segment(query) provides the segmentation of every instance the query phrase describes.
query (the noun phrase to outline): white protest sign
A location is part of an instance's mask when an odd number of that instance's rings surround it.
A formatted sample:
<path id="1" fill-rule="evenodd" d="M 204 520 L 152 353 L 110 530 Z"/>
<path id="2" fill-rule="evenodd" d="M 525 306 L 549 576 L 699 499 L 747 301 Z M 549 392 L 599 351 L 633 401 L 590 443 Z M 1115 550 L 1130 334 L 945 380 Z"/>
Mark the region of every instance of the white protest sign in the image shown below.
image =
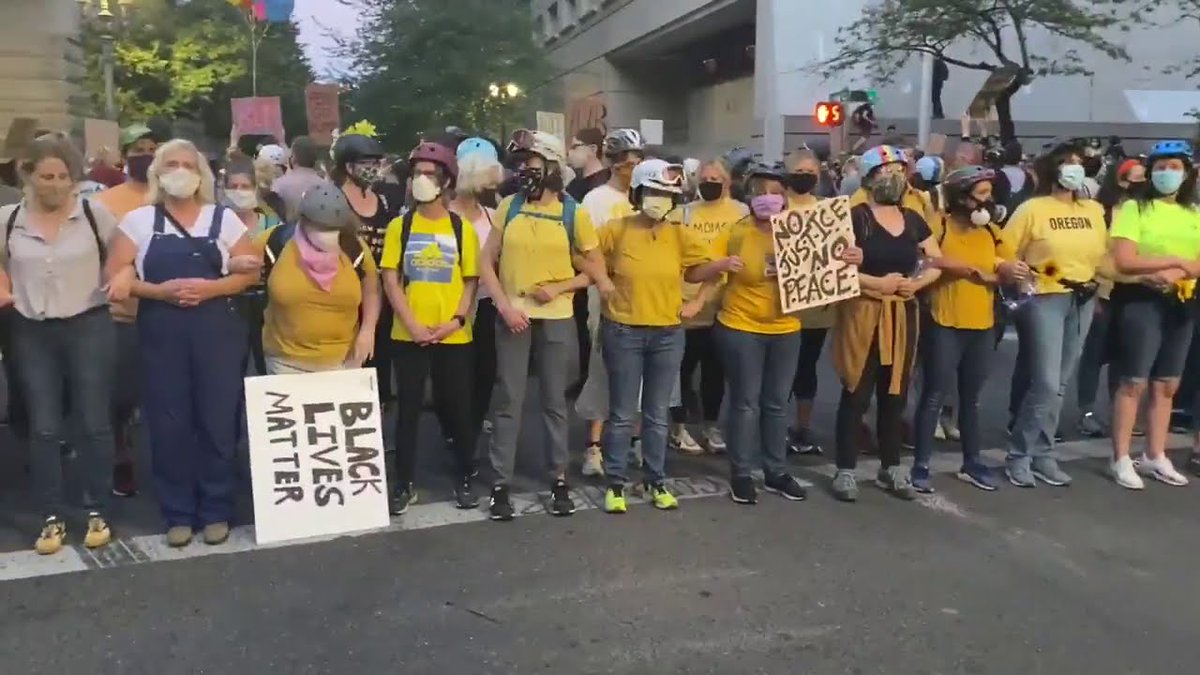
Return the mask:
<path id="1" fill-rule="evenodd" d="M 551 134 L 569 144 L 571 139 L 565 137 L 566 131 L 566 116 L 562 113 L 558 113 L 542 111 L 537 111 L 536 116 L 537 130 L 543 132 Z"/>
<path id="2" fill-rule="evenodd" d="M 650 119 L 640 119 L 640 132 L 646 145 L 663 145 L 664 125 L 663 120 Z"/>
<path id="3" fill-rule="evenodd" d="M 860 295 L 860 287 L 857 267 L 842 262 L 839 258 L 842 252 L 855 242 L 848 198 L 844 196 L 820 201 L 813 205 L 772 217 L 773 238 L 782 312 L 788 313 L 826 305 Z"/>
<path id="4" fill-rule="evenodd" d="M 322 536 L 386 527 L 389 523 L 388 494 L 375 369 L 354 370 L 245 378 L 245 386 L 256 537 L 259 544 Z"/>

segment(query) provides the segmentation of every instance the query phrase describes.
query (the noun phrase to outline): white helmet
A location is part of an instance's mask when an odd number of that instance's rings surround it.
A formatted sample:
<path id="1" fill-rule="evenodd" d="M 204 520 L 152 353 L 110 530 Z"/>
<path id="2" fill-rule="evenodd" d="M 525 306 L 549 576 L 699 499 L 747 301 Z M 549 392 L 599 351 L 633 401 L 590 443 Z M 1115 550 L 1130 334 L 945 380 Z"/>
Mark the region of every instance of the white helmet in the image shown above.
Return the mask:
<path id="1" fill-rule="evenodd" d="M 684 170 L 682 165 L 669 163 L 660 159 L 648 159 L 638 164 L 633 170 L 631 182 L 631 189 L 647 188 L 674 194 L 682 194 L 684 190 Z"/>
<path id="2" fill-rule="evenodd" d="M 270 144 L 262 147 L 259 151 L 257 159 L 268 161 L 270 164 L 278 166 L 286 166 L 288 158 L 288 151 L 280 145 Z"/>
<path id="3" fill-rule="evenodd" d="M 645 143 L 641 134 L 638 130 L 630 128 L 620 128 L 609 132 L 604 141 L 604 152 L 606 156 L 612 157 L 628 151 L 637 151 L 641 152 L 645 150 Z"/>
<path id="4" fill-rule="evenodd" d="M 524 129 L 519 129 L 513 133 L 507 148 L 508 153 L 528 152 L 538 155 L 548 162 L 554 162 L 562 166 L 564 162 L 566 153 L 563 141 L 555 135 L 541 131 L 532 131 Z"/>

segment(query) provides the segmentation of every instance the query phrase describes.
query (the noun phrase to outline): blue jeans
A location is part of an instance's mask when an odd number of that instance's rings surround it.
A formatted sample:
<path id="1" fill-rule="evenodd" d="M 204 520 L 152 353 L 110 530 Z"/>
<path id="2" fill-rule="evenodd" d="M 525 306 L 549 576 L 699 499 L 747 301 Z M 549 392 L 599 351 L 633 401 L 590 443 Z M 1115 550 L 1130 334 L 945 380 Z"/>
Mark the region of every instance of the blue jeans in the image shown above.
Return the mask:
<path id="1" fill-rule="evenodd" d="M 934 434 L 942 406 L 947 396 L 957 388 L 958 396 L 958 422 L 960 430 L 964 466 L 978 463 L 980 453 L 979 396 L 988 373 L 989 362 L 994 351 L 994 329 L 973 330 L 944 327 L 931 320 L 923 325 L 925 343 L 923 381 L 920 403 L 916 413 L 914 466 L 928 468 L 934 445 Z"/>
<path id="2" fill-rule="evenodd" d="M 653 483 L 664 480 L 670 398 L 677 379 L 684 349 L 684 330 L 680 327 L 644 327 L 627 325 L 604 319 L 601 326 L 601 339 L 604 361 L 609 376 L 609 414 L 603 437 L 604 469 L 611 485 L 627 483 L 627 466 L 640 395 L 642 416 L 641 440 L 646 482 Z"/>
<path id="3" fill-rule="evenodd" d="M 1017 312 L 1016 321 L 1020 341 L 1028 356 L 1029 387 L 1020 403 L 1008 447 L 1008 461 L 1012 463 L 1050 456 L 1066 390 L 1078 365 L 1083 347 L 1094 313 L 1094 298 L 1082 303 L 1070 293 L 1040 295 L 1030 300 Z"/>
<path id="4" fill-rule="evenodd" d="M 801 331 L 773 336 L 731 329 L 718 323 L 713 330 L 729 384 L 730 406 L 727 422 L 726 439 L 733 478 L 749 477 L 759 462 L 767 478 L 787 474 L 786 450 L 788 420 L 786 408 L 800 356 Z"/>

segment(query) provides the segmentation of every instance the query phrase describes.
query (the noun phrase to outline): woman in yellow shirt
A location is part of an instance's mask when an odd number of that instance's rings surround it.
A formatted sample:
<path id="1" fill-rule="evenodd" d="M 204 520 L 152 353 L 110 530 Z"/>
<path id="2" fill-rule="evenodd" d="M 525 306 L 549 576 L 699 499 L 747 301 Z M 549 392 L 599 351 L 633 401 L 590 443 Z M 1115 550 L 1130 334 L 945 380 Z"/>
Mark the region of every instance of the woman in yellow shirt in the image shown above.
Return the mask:
<path id="1" fill-rule="evenodd" d="M 1118 348 L 1115 363 L 1120 384 L 1113 402 L 1113 476 L 1118 484 L 1131 490 L 1144 488 L 1141 474 L 1172 486 L 1186 486 L 1189 480 L 1175 468 L 1165 452 L 1173 400 L 1178 390 L 1195 328 L 1193 297 L 1196 276 L 1200 276 L 1200 212 L 1196 207 L 1197 175 L 1190 144 L 1182 141 L 1166 141 L 1156 144 L 1146 160 L 1151 179 L 1145 193 L 1125 203 L 1115 215 L 1111 231 L 1111 250 L 1116 271 L 1130 279 L 1114 286 L 1110 300 Z M 1131 437 L 1140 401 L 1149 383 L 1149 398 L 1146 454 L 1135 462 L 1130 456 Z"/>
<path id="2" fill-rule="evenodd" d="M 722 285 L 718 279 L 702 284 L 683 283 L 684 304 L 681 315 L 685 329 L 685 345 L 680 372 L 681 406 L 671 408 L 673 428 L 671 438 L 672 445 L 686 454 L 699 454 L 704 449 L 690 434 L 685 425 L 689 413 L 700 410 L 703 421 L 703 440 L 712 453 L 725 452 L 726 443 L 719 429 L 718 420 L 725 389 L 725 377 L 717 347 L 714 341 L 714 321 L 721 300 Z M 747 207 L 730 196 L 731 174 L 721 161 L 710 161 L 702 166 L 698 174 L 698 190 L 701 201 L 687 204 L 682 208 L 682 220 L 685 227 L 692 230 L 710 246 L 718 241 L 748 213 Z M 697 366 L 700 370 L 699 395 L 692 383 Z"/>
<path id="3" fill-rule="evenodd" d="M 969 166 L 953 171 L 941 184 L 941 193 L 946 213 L 932 226 L 943 255 L 933 262 L 944 275 L 929 291 L 930 320 L 923 324 L 923 387 L 915 422 L 915 451 L 911 480 L 916 491 L 928 494 L 934 492 L 929 466 L 935 435 L 944 400 L 957 389 L 959 405 L 958 416 L 963 462 L 957 477 L 983 490 L 997 490 L 995 479 L 980 458 L 979 398 L 994 349 L 994 285 L 999 236 L 995 221 L 997 209 L 993 196 L 994 171 L 978 166 Z"/>
<path id="4" fill-rule="evenodd" d="M 603 437 L 604 470 L 609 482 L 604 509 L 610 513 L 624 513 L 627 509 L 624 487 L 631 439 L 641 396 L 643 469 L 647 489 L 657 509 L 676 509 L 679 503 L 664 484 L 669 402 L 678 375 L 684 347 L 681 317 L 683 306 L 681 280 L 700 284 L 736 267 L 736 257 L 710 262 L 710 247 L 692 230 L 665 218 L 678 205 L 683 193 L 683 167 L 660 160 L 646 160 L 634 170 L 630 197 L 638 213 L 611 222 L 598 233 L 614 290 L 604 298 L 601 341 L 609 384 L 609 414 Z"/>
<path id="5" fill-rule="evenodd" d="M 1036 161 L 1037 195 L 1021 205 L 1007 222 L 1002 237 L 1008 259 L 1000 268 L 1002 275 L 1023 285 L 1031 295 L 1015 313 L 1018 336 L 1027 354 L 1028 388 L 1020 400 L 1009 441 L 1006 475 L 1011 484 L 1025 488 L 1034 488 L 1039 480 L 1053 486 L 1068 486 L 1072 478 L 1061 469 L 1052 453 L 1062 405 L 1064 388 L 1074 375 L 1094 311 L 1095 277 L 1107 250 L 1107 235 L 1102 208 L 1097 202 L 1077 196 L 1086 175 L 1076 146 L 1062 143 Z"/>

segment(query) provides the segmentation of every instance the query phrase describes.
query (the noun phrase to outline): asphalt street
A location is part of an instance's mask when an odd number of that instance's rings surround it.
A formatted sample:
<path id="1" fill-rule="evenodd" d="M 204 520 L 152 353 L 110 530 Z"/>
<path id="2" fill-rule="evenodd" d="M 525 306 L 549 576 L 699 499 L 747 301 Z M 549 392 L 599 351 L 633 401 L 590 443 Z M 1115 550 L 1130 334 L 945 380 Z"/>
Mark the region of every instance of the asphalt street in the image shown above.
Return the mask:
<path id="1" fill-rule="evenodd" d="M 1200 624 L 1200 591 L 1193 578 L 1200 539 L 1197 486 L 1181 489 L 1152 485 L 1142 494 L 1120 490 L 1104 477 L 1103 442 L 1068 443 L 1072 488 L 982 492 L 941 475 L 938 495 L 904 504 L 866 486 L 859 504 L 838 504 L 820 489 L 801 504 L 765 496 L 757 507 L 738 507 L 720 495 L 686 500 L 679 512 L 659 513 L 644 504 L 617 518 L 589 508 L 566 520 L 533 514 L 502 525 L 471 520 L 315 543 L 0 582 L 2 673 L 314 673 L 695 673 L 1023 673 L 1195 673 L 1195 627 Z M 0 552 L 28 548 L 37 520 L 24 493 L 21 451 L 6 439 L 0 473 Z M 985 398 L 985 448 L 1002 447 L 1014 342 L 1002 343 Z M 449 498 L 436 430 L 431 418 L 424 431 L 423 502 Z M 161 531 L 149 494 L 124 503 L 114 522 L 122 539 Z M 728 472 L 722 459 L 670 457 L 669 474 L 718 485 Z M 830 443 L 837 383 L 826 367 L 816 419 L 822 439 Z M 535 431 L 521 458 L 523 490 L 541 488 Z M 830 469 L 825 459 L 795 459 L 797 474 L 823 487 Z M 575 424 L 575 447 L 582 447 L 582 424 Z M 245 520 L 250 518 L 248 493 L 242 501 Z"/>

